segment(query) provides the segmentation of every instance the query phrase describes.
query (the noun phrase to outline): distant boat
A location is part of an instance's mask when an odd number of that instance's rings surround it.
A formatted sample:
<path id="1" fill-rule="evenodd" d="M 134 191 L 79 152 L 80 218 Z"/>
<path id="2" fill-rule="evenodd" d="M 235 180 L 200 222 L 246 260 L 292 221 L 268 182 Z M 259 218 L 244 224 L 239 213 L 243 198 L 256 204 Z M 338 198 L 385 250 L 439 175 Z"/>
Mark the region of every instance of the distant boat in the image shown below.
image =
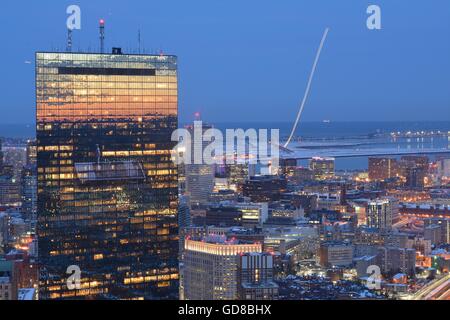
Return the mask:
<path id="1" fill-rule="evenodd" d="M 331 123 L 331 120 L 323 120 L 323 123 L 327 124 Z"/>

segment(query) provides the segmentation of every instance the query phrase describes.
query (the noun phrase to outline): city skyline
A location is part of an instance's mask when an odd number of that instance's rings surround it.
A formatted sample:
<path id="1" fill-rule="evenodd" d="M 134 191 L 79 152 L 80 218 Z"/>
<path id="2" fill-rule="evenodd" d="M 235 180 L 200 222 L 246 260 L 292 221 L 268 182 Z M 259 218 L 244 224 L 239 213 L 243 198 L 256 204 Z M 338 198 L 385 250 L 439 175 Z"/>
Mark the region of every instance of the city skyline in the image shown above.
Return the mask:
<path id="1" fill-rule="evenodd" d="M 425 3 L 408 5 L 378 1 L 382 11 L 382 30 L 368 30 L 366 26 L 368 1 L 354 1 L 339 4 L 326 0 L 319 3 L 286 1 L 283 6 L 267 2 L 257 2 L 214 4 L 203 1 L 187 4 L 180 2 L 169 10 L 168 4 L 138 2 L 125 8 L 114 2 L 99 1 L 94 4 L 84 1 L 77 1 L 82 11 L 82 27 L 73 33 L 73 50 L 98 51 L 98 20 L 103 17 L 106 21 L 106 47 L 109 51 L 112 46 L 122 47 L 126 54 L 138 50 L 138 34 L 140 29 L 141 45 L 147 52 L 175 54 L 179 57 L 180 81 L 180 122 L 189 122 L 197 110 L 209 121 L 232 121 L 236 115 L 245 121 L 278 121 L 289 122 L 294 121 L 307 80 L 308 73 L 324 28 L 330 26 L 330 32 L 316 75 L 302 121 L 342 120 L 363 121 L 369 119 L 374 121 L 395 120 L 441 120 L 450 100 L 450 94 L 447 89 L 450 79 L 449 44 L 442 40 L 450 27 L 444 12 L 449 3 L 441 0 L 439 5 Z M 26 10 L 19 10 L 19 3 L 6 4 L 1 17 L 7 27 L 0 30 L 0 34 L 8 46 L 0 65 L 10 76 L 1 78 L 3 115 L 1 123 L 33 123 L 33 56 L 35 51 L 54 49 L 64 51 L 66 42 L 65 11 L 70 2 L 29 3 Z M 13 28 L 21 37 L 13 36 L 8 30 Z M 20 93 L 17 88 L 29 88 Z"/>
<path id="2" fill-rule="evenodd" d="M 310 301 L 450 300 L 450 120 L 448 116 L 450 75 L 449 4 L 443 1 L 416 3 L 385 0 L 286 0 L 276 3 L 266 0 L 215 2 L 204 0 L 164 2 L 96 0 L 31 2 L 20 1 L 2 6 L 0 36 L 6 45 L 1 54 L 0 151 L 0 301 L 29 300 L 120 300 L 164 302 L 163 314 L 212 318 L 233 315 L 255 316 L 277 314 L 283 309 L 303 307 Z"/>

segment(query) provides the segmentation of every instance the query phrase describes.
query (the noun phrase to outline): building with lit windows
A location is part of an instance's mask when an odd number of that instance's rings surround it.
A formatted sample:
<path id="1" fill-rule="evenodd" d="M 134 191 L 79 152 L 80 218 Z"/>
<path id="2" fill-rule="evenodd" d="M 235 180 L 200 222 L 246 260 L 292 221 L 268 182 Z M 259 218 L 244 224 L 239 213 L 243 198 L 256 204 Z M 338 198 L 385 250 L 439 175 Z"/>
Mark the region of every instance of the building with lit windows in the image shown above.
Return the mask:
<path id="1" fill-rule="evenodd" d="M 278 300 L 278 285 L 273 281 L 274 277 L 274 258 L 272 254 L 266 253 L 247 253 L 239 256 L 238 273 L 239 300 Z"/>
<path id="2" fill-rule="evenodd" d="M 177 168 L 171 159 L 175 142 L 171 142 L 171 134 L 178 127 L 177 112 L 177 57 L 167 55 L 124 54 L 116 47 L 111 54 L 37 52 L 36 57 L 37 154 L 38 178 L 38 224 L 39 262 L 41 267 L 39 299 L 170 299 L 178 297 L 178 226 L 177 215 L 178 195 Z M 81 285 L 79 289 L 69 290 L 66 283 L 68 266 L 78 266 L 81 271 Z"/>
<path id="3" fill-rule="evenodd" d="M 37 152 L 36 141 L 34 140 L 29 140 L 28 142 L 27 140 L 26 155 L 26 165 L 29 166 L 34 166 L 36 165 L 37 157 Z"/>
<path id="4" fill-rule="evenodd" d="M 36 169 L 36 165 L 28 165 L 22 169 L 21 186 L 22 208 L 23 213 L 29 218 L 33 218 L 36 213 L 37 207 L 37 184 Z"/>
<path id="5" fill-rule="evenodd" d="M 248 179 L 243 186 L 243 195 L 250 198 L 252 202 L 257 203 L 269 202 L 274 201 L 280 201 L 282 193 L 286 192 L 287 188 L 287 180 L 283 177 L 271 175 L 263 175 L 261 176 L 254 176 Z"/>
<path id="6" fill-rule="evenodd" d="M 21 188 L 20 183 L 14 175 L 12 171 L 8 170 L 3 173 L 4 174 L 0 174 L 0 206 L 6 207 L 17 208 L 21 207 Z"/>
<path id="7" fill-rule="evenodd" d="M 399 175 L 399 167 L 396 158 L 382 158 L 376 157 L 374 158 L 369 158 L 368 160 L 369 166 L 368 164 L 369 170 L 369 179 L 372 181 L 380 180 L 384 180 L 396 177 Z"/>
<path id="8" fill-rule="evenodd" d="M 311 171 L 312 169 L 313 176 L 315 180 L 323 180 L 328 179 L 334 177 L 335 171 L 335 159 L 333 158 L 329 158 L 315 157 L 310 160 L 310 164 L 309 164 Z"/>
<path id="9" fill-rule="evenodd" d="M 242 214 L 242 225 L 249 228 L 258 226 L 262 226 L 268 219 L 268 203 L 236 203 L 236 207 Z"/>
<path id="10" fill-rule="evenodd" d="M 414 249 L 403 248 L 389 247 L 378 247 L 378 261 L 377 265 L 379 265 L 383 274 L 394 274 L 400 272 L 410 275 L 415 275 L 416 257 L 416 250 Z"/>
<path id="11" fill-rule="evenodd" d="M 366 215 L 368 227 L 372 228 L 376 228 L 381 231 L 387 231 L 392 229 L 393 221 L 398 214 L 399 210 L 399 204 L 397 200 L 393 198 L 388 198 L 384 199 L 377 199 L 369 202 Z"/>
<path id="12" fill-rule="evenodd" d="M 238 267 L 240 255 L 246 253 L 258 253 L 262 252 L 262 244 L 240 241 L 234 238 L 228 240 L 226 236 L 214 236 L 210 235 L 202 239 L 185 239 L 184 263 L 182 270 L 182 281 L 180 297 L 185 300 L 234 300 L 238 299 Z"/>

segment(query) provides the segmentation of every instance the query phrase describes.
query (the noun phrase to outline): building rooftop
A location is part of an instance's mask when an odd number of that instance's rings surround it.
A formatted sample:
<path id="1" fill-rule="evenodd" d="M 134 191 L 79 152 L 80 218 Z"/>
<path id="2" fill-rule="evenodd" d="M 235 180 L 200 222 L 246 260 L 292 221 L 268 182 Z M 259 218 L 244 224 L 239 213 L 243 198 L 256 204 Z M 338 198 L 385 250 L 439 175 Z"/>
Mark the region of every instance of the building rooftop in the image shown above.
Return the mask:
<path id="1" fill-rule="evenodd" d="M 247 242 L 234 239 L 228 242 L 228 239 L 220 241 L 210 241 L 214 238 L 209 238 L 209 241 L 201 240 L 194 240 L 187 238 L 185 242 L 185 249 L 188 251 L 198 252 L 203 253 L 222 256 L 234 256 L 240 254 L 252 252 L 262 252 L 262 244 L 258 243 Z"/>

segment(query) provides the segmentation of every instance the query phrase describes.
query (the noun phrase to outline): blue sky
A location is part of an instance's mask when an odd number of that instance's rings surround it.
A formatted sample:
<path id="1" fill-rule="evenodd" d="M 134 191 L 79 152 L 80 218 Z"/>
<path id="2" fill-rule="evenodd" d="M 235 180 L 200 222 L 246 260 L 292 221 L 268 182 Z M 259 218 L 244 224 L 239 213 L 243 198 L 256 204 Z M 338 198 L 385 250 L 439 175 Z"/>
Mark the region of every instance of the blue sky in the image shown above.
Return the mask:
<path id="1" fill-rule="evenodd" d="M 64 1 L 60 0 L 33 1 L 2 1 L 0 12 L 2 48 L 0 54 L 0 123 L 31 123 L 34 118 L 34 66 L 25 61 L 33 61 L 35 51 L 65 48 L 67 8 L 70 4 L 80 5 L 82 12 L 82 30 L 74 32 L 74 49 L 98 49 L 98 35 L 97 26 L 99 18 L 106 19 L 106 47 L 119 46 L 126 52 L 137 49 L 137 34 L 140 27 L 143 46 L 150 52 L 162 51 L 179 56 L 180 100 L 180 121 L 192 120 L 194 112 L 201 111 L 204 119 L 214 122 L 229 121 L 293 121 L 305 88 L 309 72 L 324 29 L 330 27 L 329 37 L 323 51 L 303 120 L 312 121 L 327 119 L 338 121 L 450 120 L 450 0 L 374 0 L 370 1 L 356 0 L 227 0 L 118 1 L 109 0 Z M 366 9 L 370 3 L 380 5 L 382 12 L 382 31 L 369 31 L 366 27 Z"/>

